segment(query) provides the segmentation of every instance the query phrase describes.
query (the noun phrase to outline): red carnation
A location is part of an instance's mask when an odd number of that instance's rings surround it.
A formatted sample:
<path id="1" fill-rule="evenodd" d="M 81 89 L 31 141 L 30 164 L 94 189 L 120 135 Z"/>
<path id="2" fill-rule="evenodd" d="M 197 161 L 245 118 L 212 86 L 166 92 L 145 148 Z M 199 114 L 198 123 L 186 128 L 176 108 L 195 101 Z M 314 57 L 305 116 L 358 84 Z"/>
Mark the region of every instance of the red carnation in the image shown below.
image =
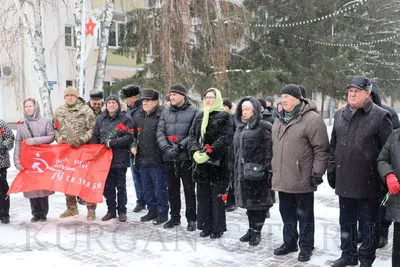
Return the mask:
<path id="1" fill-rule="evenodd" d="M 228 198 L 227 194 L 222 194 L 221 197 L 222 201 L 227 202 Z"/>
<path id="2" fill-rule="evenodd" d="M 133 128 L 129 130 L 129 133 L 133 134 L 134 133 L 134 129 Z"/>
<path id="3" fill-rule="evenodd" d="M 137 129 L 139 135 L 143 129 L 140 127 L 138 128 Z"/>
<path id="4" fill-rule="evenodd" d="M 1 127 L 0 130 L 0 135 L 3 136 L 5 135 L 5 133 L 3 129 Z"/>
<path id="5" fill-rule="evenodd" d="M 17 121 L 17 123 L 15 124 L 19 125 L 23 125 L 24 123 L 24 121 Z"/>
<path id="6" fill-rule="evenodd" d="M 209 144 L 205 144 L 205 146 L 207 153 L 212 153 L 213 150 L 212 150 L 210 145 Z"/>
<path id="7" fill-rule="evenodd" d="M 54 128 L 57 129 L 61 126 L 60 121 L 59 123 L 58 121 L 54 123 Z"/>
<path id="8" fill-rule="evenodd" d="M 168 140 L 172 142 L 173 143 L 177 143 L 179 141 L 178 137 L 174 136 L 168 136 Z"/>
<path id="9" fill-rule="evenodd" d="M 121 123 L 116 125 L 116 130 L 125 131 L 127 131 L 127 127 L 123 124 Z"/>

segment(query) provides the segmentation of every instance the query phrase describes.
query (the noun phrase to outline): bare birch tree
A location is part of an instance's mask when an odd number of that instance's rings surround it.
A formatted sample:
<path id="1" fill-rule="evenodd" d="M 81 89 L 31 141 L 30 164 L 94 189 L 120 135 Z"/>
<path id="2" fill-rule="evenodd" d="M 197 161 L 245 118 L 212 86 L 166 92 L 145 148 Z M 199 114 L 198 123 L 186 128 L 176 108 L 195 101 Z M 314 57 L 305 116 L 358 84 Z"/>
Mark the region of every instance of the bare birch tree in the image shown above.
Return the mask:
<path id="1" fill-rule="evenodd" d="M 50 92 L 46 70 L 45 51 L 43 43 L 42 20 L 42 0 L 32 0 L 29 2 L 18 0 L 14 0 L 17 9 L 21 19 L 23 27 L 24 27 L 25 39 L 32 58 L 33 66 L 37 76 L 40 97 L 44 116 L 51 118 L 52 116 L 52 105 L 50 97 Z M 29 21 L 30 17 L 34 21 Z"/>
<path id="2" fill-rule="evenodd" d="M 103 13 L 103 19 L 101 23 L 101 28 L 99 40 L 99 52 L 94 81 L 93 90 L 103 90 L 103 85 L 105 74 L 105 69 L 107 60 L 107 56 L 109 43 L 109 38 L 110 30 L 113 20 L 114 0 L 106 0 L 106 5 L 105 9 Z"/>
<path id="3" fill-rule="evenodd" d="M 85 55 L 82 55 L 81 46 L 81 42 L 83 37 L 84 38 L 87 36 L 82 36 L 82 11 L 83 1 L 81 0 L 76 0 L 75 4 L 74 15 L 75 27 L 76 49 L 76 82 L 77 86 L 80 85 L 80 70 L 81 66 L 80 64 L 81 60 L 85 60 Z M 85 79 L 83 79 L 83 97 L 85 93 Z M 84 78 L 85 76 L 85 68 L 83 72 L 84 74 Z"/>

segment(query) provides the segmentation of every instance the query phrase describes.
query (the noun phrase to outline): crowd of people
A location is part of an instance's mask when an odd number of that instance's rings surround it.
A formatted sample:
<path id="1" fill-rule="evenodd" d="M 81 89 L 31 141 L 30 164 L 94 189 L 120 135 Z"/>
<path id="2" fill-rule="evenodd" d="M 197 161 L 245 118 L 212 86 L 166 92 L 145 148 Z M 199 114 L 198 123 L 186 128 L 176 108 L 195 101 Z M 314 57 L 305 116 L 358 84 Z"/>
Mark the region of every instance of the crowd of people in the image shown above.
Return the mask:
<path id="1" fill-rule="evenodd" d="M 119 96 L 111 94 L 104 99 L 103 91 L 92 91 L 87 103 L 79 96 L 76 88 L 69 87 L 64 90 L 65 104 L 56 110 L 52 120 L 41 116 L 39 102 L 31 97 L 23 101 L 24 122 L 17 125 L 16 138 L 6 122 L 0 119 L 0 220 L 4 225 L 10 222 L 10 199 L 8 195 L 7 170 L 10 166 L 9 151 L 14 147 L 14 166 L 20 171 L 29 166 L 20 166 L 21 143 L 24 139 L 27 145 L 51 144 L 54 140 L 59 144 L 70 144 L 74 149 L 86 144 L 101 144 L 112 150 L 113 156 L 103 195 L 106 200 L 107 212 L 100 220 L 107 221 L 116 218 L 121 222 L 127 222 L 127 210 L 126 171 L 130 167 L 136 193 L 136 204 L 133 213 L 147 209 L 147 214 L 139 219 L 143 222 L 151 221 L 168 229 L 181 225 L 181 183 L 183 187 L 186 209 L 187 231 L 200 230 L 199 237 L 221 238 L 227 229 L 226 214 L 240 208 L 246 209 L 249 228 L 239 241 L 255 246 L 261 243 L 261 232 L 266 219 L 270 217 L 269 210 L 279 196 L 279 209 L 283 223 L 283 244 L 274 250 L 274 255 L 285 255 L 300 250 L 298 257 L 299 262 L 308 262 L 313 254 L 315 229 L 314 206 L 314 193 L 322 182 L 326 170 L 328 183 L 339 197 L 341 244 L 342 255 L 330 265 L 336 267 L 359 265 L 363 267 L 372 266 L 377 248 L 387 245 L 390 223 L 394 222 L 392 266 L 400 266 L 400 220 L 399 199 L 400 151 L 399 140 L 400 130 L 394 130 L 400 126 L 398 116 L 391 108 L 381 104 L 379 88 L 375 82 L 357 75 L 349 81 L 347 104 L 336 112 L 330 142 L 324 121 L 317 111 L 317 105 L 307 97 L 307 91 L 302 85 L 288 84 L 280 91 L 280 102 L 274 107 L 274 97 L 258 98 L 247 96 L 238 101 L 235 109 L 232 101 L 223 97 L 218 88 L 209 88 L 203 96 L 203 106 L 201 110 L 193 104 L 183 84 L 173 84 L 161 104 L 158 90 L 131 85 L 122 88 Z M 44 190 L 23 193 L 30 201 L 33 223 L 46 221 L 49 207 L 49 196 L 55 192 Z M 59 217 L 64 218 L 79 214 L 76 196 L 66 195 L 66 209 Z M 96 220 L 96 203 L 86 203 L 88 221 Z M 133 134 L 113 131 L 120 124 L 131 130 Z"/>

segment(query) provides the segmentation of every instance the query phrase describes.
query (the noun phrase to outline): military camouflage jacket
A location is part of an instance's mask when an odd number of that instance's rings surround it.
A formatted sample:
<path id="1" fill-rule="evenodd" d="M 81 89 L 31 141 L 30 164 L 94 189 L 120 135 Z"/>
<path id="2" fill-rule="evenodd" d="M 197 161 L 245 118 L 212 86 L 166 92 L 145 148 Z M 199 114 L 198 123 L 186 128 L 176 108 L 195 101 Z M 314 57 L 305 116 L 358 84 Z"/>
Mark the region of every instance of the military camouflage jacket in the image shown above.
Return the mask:
<path id="1" fill-rule="evenodd" d="M 65 104 L 57 109 L 53 117 L 53 124 L 55 141 L 62 137 L 64 143 L 71 143 L 75 138 L 79 138 L 84 143 L 89 143 L 91 139 L 92 133 L 96 120 L 95 115 L 91 108 L 87 105 L 85 103 L 83 99 L 79 97 L 74 105 L 69 105 Z"/>

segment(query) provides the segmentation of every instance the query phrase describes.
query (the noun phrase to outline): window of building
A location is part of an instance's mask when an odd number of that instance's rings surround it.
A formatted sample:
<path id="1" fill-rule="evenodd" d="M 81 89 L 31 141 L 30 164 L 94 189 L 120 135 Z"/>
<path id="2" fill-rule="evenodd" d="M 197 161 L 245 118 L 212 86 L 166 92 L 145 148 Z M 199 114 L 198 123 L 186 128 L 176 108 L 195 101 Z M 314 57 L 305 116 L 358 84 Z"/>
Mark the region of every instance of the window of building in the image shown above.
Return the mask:
<path id="1" fill-rule="evenodd" d="M 66 87 L 73 86 L 74 86 L 74 82 L 71 80 L 66 80 Z"/>
<path id="2" fill-rule="evenodd" d="M 67 47 L 76 48 L 76 37 L 75 30 L 73 26 L 65 26 L 65 46 Z"/>
<path id="3" fill-rule="evenodd" d="M 111 81 L 104 81 L 103 84 L 103 86 L 111 86 Z"/>
<path id="4" fill-rule="evenodd" d="M 108 45 L 111 47 L 120 47 L 122 44 L 125 34 L 125 22 L 115 21 L 114 21 L 111 26 L 109 36 L 109 41 Z M 97 41 L 97 45 L 99 45 L 100 41 L 101 27 L 99 27 L 98 37 Z"/>

